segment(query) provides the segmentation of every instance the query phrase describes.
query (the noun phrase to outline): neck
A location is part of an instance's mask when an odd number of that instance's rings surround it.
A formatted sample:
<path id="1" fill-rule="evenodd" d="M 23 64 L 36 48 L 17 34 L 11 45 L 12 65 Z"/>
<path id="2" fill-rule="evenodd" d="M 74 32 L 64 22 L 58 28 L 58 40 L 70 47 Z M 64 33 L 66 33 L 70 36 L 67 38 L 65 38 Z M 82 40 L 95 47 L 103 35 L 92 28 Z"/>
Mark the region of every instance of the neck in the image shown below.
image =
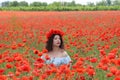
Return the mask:
<path id="1" fill-rule="evenodd" d="M 55 46 L 53 48 L 53 52 L 58 52 L 60 48 Z"/>

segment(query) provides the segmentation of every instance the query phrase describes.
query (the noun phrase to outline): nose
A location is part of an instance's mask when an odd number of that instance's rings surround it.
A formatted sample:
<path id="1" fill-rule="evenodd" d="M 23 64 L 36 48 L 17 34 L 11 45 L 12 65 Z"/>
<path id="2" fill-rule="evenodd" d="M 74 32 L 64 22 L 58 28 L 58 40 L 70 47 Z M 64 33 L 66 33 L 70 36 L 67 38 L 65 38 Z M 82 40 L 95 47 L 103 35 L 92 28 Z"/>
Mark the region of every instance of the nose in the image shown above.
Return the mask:
<path id="1" fill-rule="evenodd" d="M 59 38 L 58 40 L 57 38 L 57 42 L 60 42 Z"/>

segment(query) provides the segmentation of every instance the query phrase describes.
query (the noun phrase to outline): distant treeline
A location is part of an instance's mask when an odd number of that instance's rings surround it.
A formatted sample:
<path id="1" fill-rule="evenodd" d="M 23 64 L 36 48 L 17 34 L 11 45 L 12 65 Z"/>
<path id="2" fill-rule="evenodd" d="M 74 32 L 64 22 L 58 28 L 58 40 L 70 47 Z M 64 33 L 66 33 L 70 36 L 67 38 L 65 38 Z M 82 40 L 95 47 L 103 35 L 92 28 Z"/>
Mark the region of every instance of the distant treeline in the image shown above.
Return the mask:
<path id="1" fill-rule="evenodd" d="M 33 2 L 29 4 L 27 3 L 29 2 L 23 1 L 20 2 L 16 1 L 6 1 L 1 3 L 0 11 L 1 9 L 1 11 L 4 10 L 15 10 L 16 12 L 16 10 L 20 11 L 18 10 L 23 11 L 81 11 L 82 9 L 82 11 L 86 10 L 84 11 L 91 10 L 89 11 L 93 10 L 91 11 L 100 10 L 120 10 L 120 5 L 119 7 L 120 3 L 120 0 L 113 0 L 115 1 L 107 0 L 103 0 L 101 1 L 100 1 L 95 4 L 91 2 L 89 2 L 85 5 L 83 5 L 79 3 L 79 4 L 74 1 L 68 2 L 54 2 L 49 4 L 46 2 Z"/>

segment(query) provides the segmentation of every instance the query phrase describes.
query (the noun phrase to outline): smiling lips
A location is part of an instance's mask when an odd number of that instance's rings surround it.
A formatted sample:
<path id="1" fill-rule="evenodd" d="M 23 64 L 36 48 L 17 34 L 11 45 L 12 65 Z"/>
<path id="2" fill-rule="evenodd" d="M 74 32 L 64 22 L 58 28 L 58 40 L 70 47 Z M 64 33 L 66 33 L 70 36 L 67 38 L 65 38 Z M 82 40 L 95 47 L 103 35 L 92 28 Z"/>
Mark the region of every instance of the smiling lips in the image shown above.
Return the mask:
<path id="1" fill-rule="evenodd" d="M 57 44 L 60 44 L 60 42 L 57 42 Z"/>

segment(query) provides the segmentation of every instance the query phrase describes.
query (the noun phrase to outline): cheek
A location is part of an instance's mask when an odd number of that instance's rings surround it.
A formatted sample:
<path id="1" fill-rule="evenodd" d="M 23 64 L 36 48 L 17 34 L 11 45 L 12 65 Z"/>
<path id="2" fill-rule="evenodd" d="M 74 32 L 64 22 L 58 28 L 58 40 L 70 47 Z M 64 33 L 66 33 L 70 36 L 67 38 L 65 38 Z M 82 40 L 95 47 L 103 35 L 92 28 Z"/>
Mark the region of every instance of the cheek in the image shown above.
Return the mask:
<path id="1" fill-rule="evenodd" d="M 53 43 L 56 44 L 57 42 L 57 40 L 53 40 Z"/>
<path id="2" fill-rule="evenodd" d="M 61 40 L 59 39 L 60 44 L 61 42 Z"/>

